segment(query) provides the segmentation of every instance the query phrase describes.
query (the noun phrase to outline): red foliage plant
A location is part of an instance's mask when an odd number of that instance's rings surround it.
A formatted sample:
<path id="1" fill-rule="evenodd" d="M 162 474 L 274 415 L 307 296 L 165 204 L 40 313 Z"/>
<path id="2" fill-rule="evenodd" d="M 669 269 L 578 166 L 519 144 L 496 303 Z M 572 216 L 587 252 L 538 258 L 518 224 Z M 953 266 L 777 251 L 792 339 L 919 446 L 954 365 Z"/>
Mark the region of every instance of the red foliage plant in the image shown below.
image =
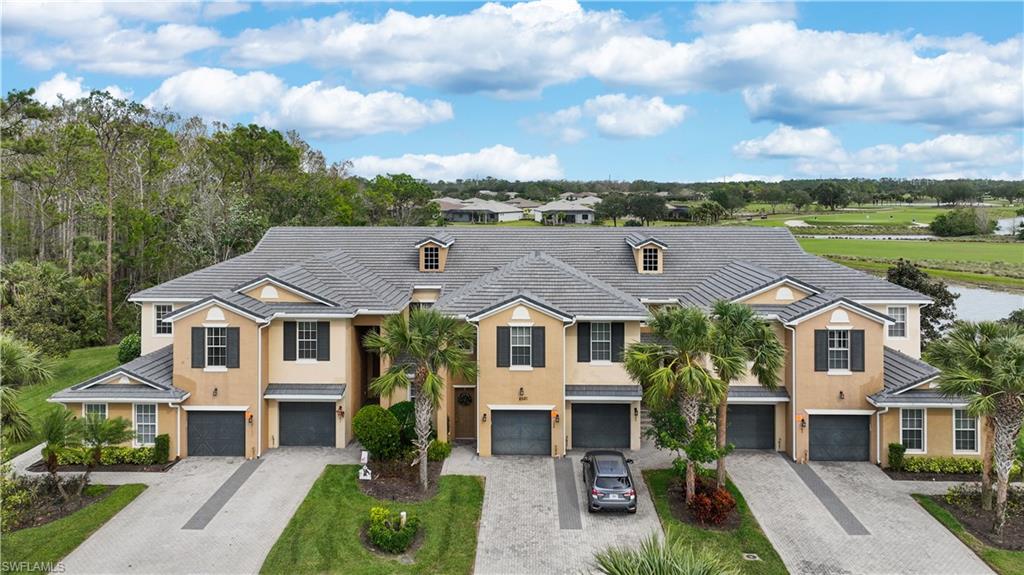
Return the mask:
<path id="1" fill-rule="evenodd" d="M 729 515 L 736 507 L 736 503 L 729 491 L 723 488 L 718 488 L 714 481 L 699 481 L 692 501 L 689 506 L 690 513 L 694 520 L 703 524 L 720 525 L 728 519 Z"/>

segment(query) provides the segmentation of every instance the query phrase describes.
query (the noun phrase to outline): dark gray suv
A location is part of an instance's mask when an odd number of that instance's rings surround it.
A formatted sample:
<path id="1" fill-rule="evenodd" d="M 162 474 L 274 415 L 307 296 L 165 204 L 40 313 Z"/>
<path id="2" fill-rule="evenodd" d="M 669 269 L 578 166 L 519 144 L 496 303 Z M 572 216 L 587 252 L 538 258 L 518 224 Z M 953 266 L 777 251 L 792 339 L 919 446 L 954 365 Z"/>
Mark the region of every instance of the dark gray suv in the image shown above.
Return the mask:
<path id="1" fill-rule="evenodd" d="M 637 498 L 633 480 L 628 464 L 633 461 L 624 457 L 619 451 L 588 451 L 582 459 L 583 471 L 583 478 L 587 491 L 588 511 L 592 513 L 601 510 L 624 510 L 630 513 L 637 513 Z"/>

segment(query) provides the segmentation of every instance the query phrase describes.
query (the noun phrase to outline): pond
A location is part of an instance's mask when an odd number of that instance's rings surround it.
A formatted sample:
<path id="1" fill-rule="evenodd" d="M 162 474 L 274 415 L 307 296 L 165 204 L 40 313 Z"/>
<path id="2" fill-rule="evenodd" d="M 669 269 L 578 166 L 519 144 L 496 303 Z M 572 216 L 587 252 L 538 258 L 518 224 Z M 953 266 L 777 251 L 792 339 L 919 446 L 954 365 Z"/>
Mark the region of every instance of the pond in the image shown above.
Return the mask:
<path id="1" fill-rule="evenodd" d="M 1018 217 L 1014 217 L 1012 218 L 1002 218 L 997 220 L 997 227 L 994 233 L 997 235 L 1009 235 L 1013 232 L 1014 228 L 1022 222 L 1024 222 L 1024 218 Z"/>
<path id="2" fill-rule="evenodd" d="M 980 288 L 950 285 L 949 290 L 960 295 L 956 302 L 956 313 L 957 319 L 973 321 L 998 320 L 1006 317 L 1015 310 L 1024 307 L 1024 295 L 1017 293 L 1012 293 Z"/>

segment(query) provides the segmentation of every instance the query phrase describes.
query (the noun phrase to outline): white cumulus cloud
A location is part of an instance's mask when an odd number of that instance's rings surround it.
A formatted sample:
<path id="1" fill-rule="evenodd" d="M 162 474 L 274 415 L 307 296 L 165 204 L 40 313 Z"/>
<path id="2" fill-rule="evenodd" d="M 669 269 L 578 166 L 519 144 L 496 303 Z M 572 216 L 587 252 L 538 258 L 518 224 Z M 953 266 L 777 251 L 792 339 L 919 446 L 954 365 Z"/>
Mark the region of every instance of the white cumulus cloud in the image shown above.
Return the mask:
<path id="1" fill-rule="evenodd" d="M 34 96 L 38 101 L 50 105 L 56 105 L 60 103 L 60 99 L 72 100 L 88 96 L 92 89 L 84 85 L 83 77 L 70 77 L 64 72 L 59 72 L 51 78 L 40 83 L 36 88 Z M 111 85 L 101 89 L 116 98 L 129 100 L 132 96 L 132 92 L 115 85 Z"/>
<path id="2" fill-rule="evenodd" d="M 733 152 L 738 156 L 746 159 L 769 158 L 825 157 L 841 149 L 841 142 L 826 128 L 797 129 L 789 126 L 781 125 L 764 137 L 741 141 L 733 148 Z"/>
<path id="3" fill-rule="evenodd" d="M 182 72 L 166 79 L 142 102 L 148 106 L 158 108 L 167 107 L 175 111 L 196 114 L 213 119 L 224 120 L 233 118 L 240 114 L 261 112 L 280 98 L 285 91 L 285 83 L 277 76 L 265 72 L 255 71 L 240 75 L 226 69 L 201 67 Z"/>
<path id="4" fill-rule="evenodd" d="M 782 175 L 763 175 L 738 172 L 732 174 L 715 178 L 711 181 L 727 183 L 736 182 L 752 182 L 756 181 L 765 182 L 779 182 L 786 178 Z"/>
<path id="5" fill-rule="evenodd" d="M 355 174 L 370 178 L 380 174 L 395 173 L 406 173 L 429 181 L 492 177 L 510 180 L 556 179 L 564 176 L 556 155 L 538 156 L 520 153 L 509 146 L 497 145 L 474 152 L 449 155 L 429 154 L 407 154 L 397 157 L 385 158 L 377 156 L 365 156 L 352 159 L 352 170 Z"/>
<path id="6" fill-rule="evenodd" d="M 580 125 L 585 119 L 592 120 L 595 128 L 600 135 L 611 138 L 641 138 L 657 136 L 682 122 L 687 112 L 686 105 L 669 105 L 660 97 L 627 96 L 623 94 L 607 94 L 588 99 L 582 105 L 565 108 L 549 114 L 541 114 L 526 120 L 523 124 L 531 131 L 547 135 L 566 143 L 574 143 L 586 137 L 587 133 Z"/>
<path id="7" fill-rule="evenodd" d="M 694 9 L 695 20 L 691 23 L 691 28 L 707 32 L 713 32 L 731 29 L 759 22 L 781 20 L 792 20 L 796 15 L 796 8 L 794 4 L 789 2 L 740 2 L 728 1 L 722 2 L 697 4 Z"/>

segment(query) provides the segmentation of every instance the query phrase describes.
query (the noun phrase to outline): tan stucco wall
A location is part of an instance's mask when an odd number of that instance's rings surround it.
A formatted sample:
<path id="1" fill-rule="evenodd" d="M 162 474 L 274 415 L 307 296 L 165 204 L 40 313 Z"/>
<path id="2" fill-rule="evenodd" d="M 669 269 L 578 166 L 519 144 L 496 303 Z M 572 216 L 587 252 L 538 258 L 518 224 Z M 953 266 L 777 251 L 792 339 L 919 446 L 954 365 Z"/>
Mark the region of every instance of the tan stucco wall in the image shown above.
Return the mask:
<path id="1" fill-rule="evenodd" d="M 564 412 L 563 362 L 565 345 L 563 322 L 525 305 L 534 327 L 544 326 L 545 330 L 545 366 L 522 371 L 496 367 L 496 348 L 497 327 L 508 325 L 517 306 L 513 307 L 482 319 L 479 324 L 478 348 L 479 364 L 479 380 L 477 396 L 479 414 L 488 414 L 488 421 L 479 425 L 478 450 L 481 456 L 491 456 L 491 405 L 512 405 L 519 407 L 554 405 L 559 414 Z M 552 427 L 552 456 L 564 456 L 564 418 Z M 527 399 L 521 400 L 519 396 L 521 387 Z"/>
<path id="2" fill-rule="evenodd" d="M 615 363 L 609 362 L 578 362 L 577 345 L 577 325 L 571 325 L 566 332 L 566 384 L 602 384 L 625 385 L 633 383 L 626 372 L 622 362 Z M 624 341 L 627 348 L 631 343 L 640 342 L 640 322 L 624 322 Z"/>
<path id="3" fill-rule="evenodd" d="M 440 289 L 414 289 L 411 297 L 411 301 L 416 302 L 436 302 L 440 297 Z"/>
<path id="4" fill-rule="evenodd" d="M 744 304 L 753 305 L 763 304 L 768 305 L 786 305 L 803 299 L 810 294 L 796 287 L 787 285 L 782 285 L 766 291 L 741 300 Z M 778 299 L 779 291 L 784 288 L 788 288 L 792 293 L 793 299 Z"/>
<path id="5" fill-rule="evenodd" d="M 637 272 L 644 274 L 661 274 L 664 270 L 664 251 L 662 248 L 652 245 L 647 246 L 640 246 L 639 248 L 633 249 L 634 260 Z M 658 250 L 658 271 L 644 271 L 642 266 L 643 260 L 642 254 L 645 247 L 652 247 Z"/>
<path id="6" fill-rule="evenodd" d="M 173 343 L 173 334 L 159 335 L 155 334 L 155 303 L 146 302 L 140 305 L 140 325 L 141 353 L 144 355 L 162 348 Z M 177 309 L 183 305 L 170 302 L 164 302 L 172 305 L 172 309 Z"/>
<path id="7" fill-rule="evenodd" d="M 900 351 L 912 357 L 917 358 L 921 358 L 920 306 L 915 304 L 898 304 L 898 306 L 907 308 L 907 337 L 903 338 L 892 338 L 888 337 L 888 330 L 886 329 L 885 345 L 892 348 Z M 887 315 L 889 304 L 872 304 L 867 307 Z"/>
<path id="8" fill-rule="evenodd" d="M 985 432 L 985 418 L 979 418 L 979 453 L 959 452 L 954 452 L 953 435 L 953 409 L 947 408 L 927 408 L 925 412 L 925 453 L 909 452 L 905 455 L 911 457 L 920 455 L 929 457 L 942 456 L 950 456 L 974 458 L 979 458 L 989 438 Z M 888 444 L 901 442 L 900 427 L 900 408 L 893 408 L 880 416 L 882 420 L 881 463 L 883 467 L 888 467 Z"/>
<path id="9" fill-rule="evenodd" d="M 845 310 L 849 318 L 850 329 L 862 329 L 865 333 L 865 372 L 853 372 L 849 375 L 829 375 L 825 372 L 814 372 L 814 330 L 825 329 L 831 324 L 832 311 L 827 311 L 796 326 L 797 335 L 796 398 L 794 405 L 797 417 L 807 417 L 807 428 L 796 427 L 797 441 L 796 458 L 800 461 L 807 460 L 810 423 L 807 410 L 863 410 L 872 412 L 876 410 L 865 398 L 883 388 L 883 350 L 884 326 L 850 310 Z M 873 441 L 870 448 L 872 461 L 874 461 L 876 447 Z M 874 438 L 875 417 L 871 417 L 871 433 Z M 844 393 L 844 399 L 839 398 L 840 392 Z"/>
<path id="10" fill-rule="evenodd" d="M 178 454 L 177 450 L 178 446 L 177 409 L 166 404 L 157 404 L 157 435 L 169 435 L 169 458 L 173 460 Z M 107 419 L 123 418 L 130 422 L 132 428 L 134 429 L 134 420 L 133 403 L 107 403 Z M 69 403 L 64 405 L 74 417 L 79 418 L 84 416 L 83 403 Z M 134 442 L 126 442 L 122 445 L 133 446 Z M 183 426 L 182 433 L 186 431 Z"/>
<path id="11" fill-rule="evenodd" d="M 257 376 L 258 372 L 258 327 L 256 323 L 227 309 L 220 308 L 226 321 L 206 321 L 207 313 L 218 306 L 213 306 L 175 321 L 173 385 L 192 395 L 183 405 L 189 406 L 242 406 L 255 415 L 261 401 L 264 385 L 258 382 Z M 223 371 L 209 371 L 191 367 L 191 328 L 205 323 L 216 324 L 226 323 L 230 327 L 238 327 L 240 340 L 240 367 Z M 252 424 L 246 423 L 245 455 L 248 459 L 257 455 L 257 426 L 255 418 Z M 212 395 L 215 389 L 218 395 Z"/>
<path id="12" fill-rule="evenodd" d="M 436 273 L 443 272 L 445 268 L 448 250 L 449 249 L 433 242 L 428 242 L 419 248 L 418 260 L 419 272 Z M 423 266 L 424 260 L 423 255 L 423 251 L 426 246 L 439 247 L 439 269 L 435 270 L 426 270 Z"/>
<path id="13" fill-rule="evenodd" d="M 308 303 L 314 301 L 307 298 L 285 288 L 268 282 L 264 282 L 255 286 L 244 293 L 245 295 L 261 301 L 272 303 Z M 277 297 L 268 297 L 270 294 L 264 295 L 264 287 L 273 287 L 273 290 L 266 290 L 270 292 L 276 291 Z"/>
<path id="14" fill-rule="evenodd" d="M 347 339 L 353 336 L 353 331 L 349 329 L 350 319 L 338 319 L 330 320 L 330 361 L 304 360 L 284 361 L 284 320 L 274 320 L 265 330 L 269 332 L 269 346 L 265 352 L 269 357 L 269 373 L 270 383 L 314 383 L 345 384 L 349 382 L 347 365 L 351 361 L 349 355 L 350 346 Z"/>

